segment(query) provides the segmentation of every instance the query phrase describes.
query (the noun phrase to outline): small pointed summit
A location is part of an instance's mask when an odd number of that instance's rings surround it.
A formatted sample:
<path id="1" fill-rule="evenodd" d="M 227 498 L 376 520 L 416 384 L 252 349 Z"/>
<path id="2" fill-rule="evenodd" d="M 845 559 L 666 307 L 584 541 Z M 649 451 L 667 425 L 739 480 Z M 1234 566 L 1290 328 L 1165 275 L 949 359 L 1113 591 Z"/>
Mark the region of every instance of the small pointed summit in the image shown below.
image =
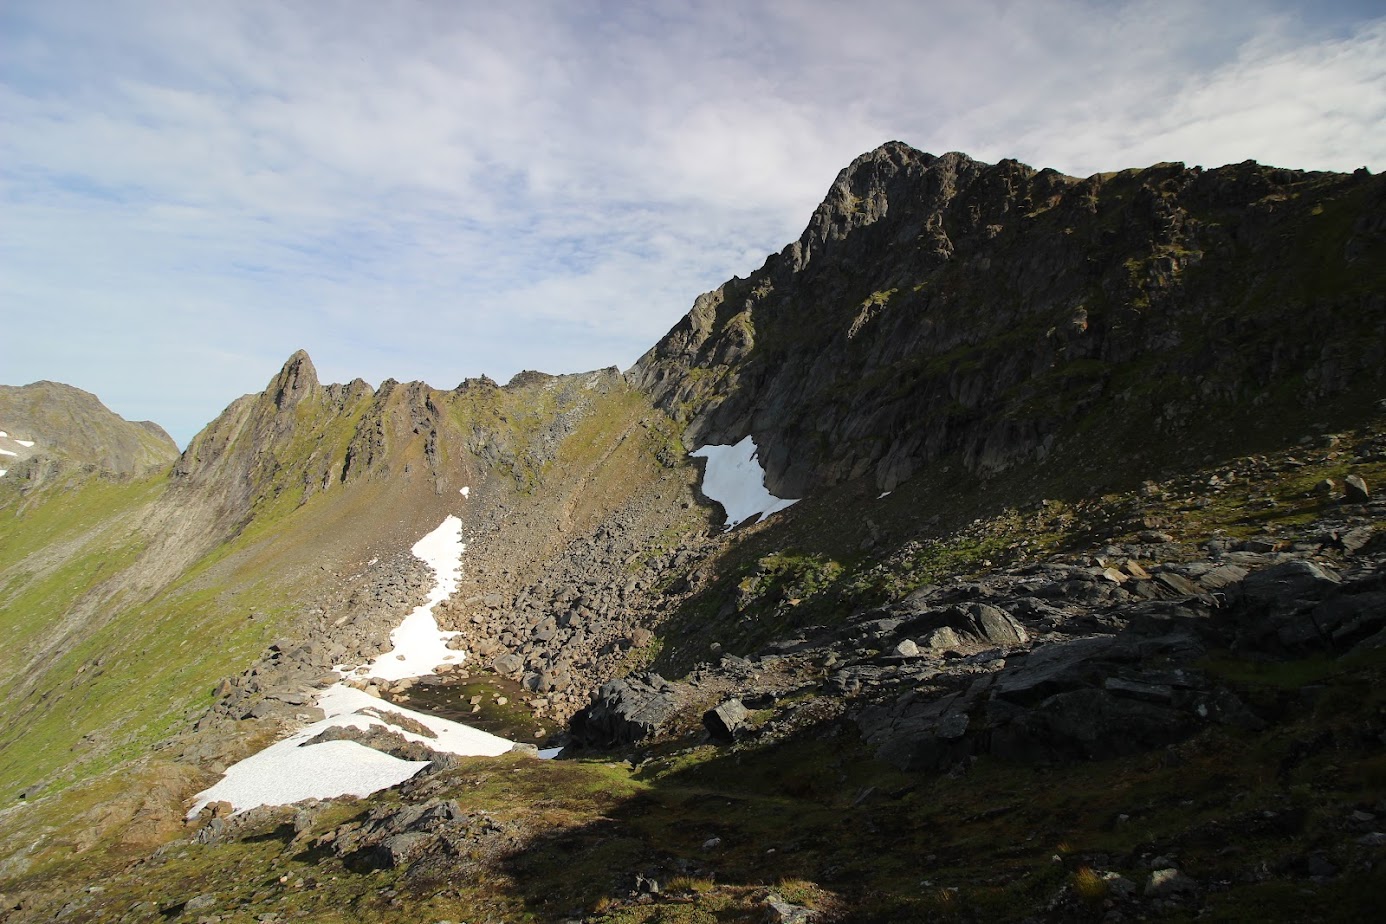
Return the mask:
<path id="1" fill-rule="evenodd" d="M 276 408 L 281 410 L 288 406 L 296 404 L 307 394 L 318 389 L 319 383 L 316 371 L 311 359 L 305 350 L 300 349 L 291 355 L 269 386 L 267 392 L 272 395 Z"/>

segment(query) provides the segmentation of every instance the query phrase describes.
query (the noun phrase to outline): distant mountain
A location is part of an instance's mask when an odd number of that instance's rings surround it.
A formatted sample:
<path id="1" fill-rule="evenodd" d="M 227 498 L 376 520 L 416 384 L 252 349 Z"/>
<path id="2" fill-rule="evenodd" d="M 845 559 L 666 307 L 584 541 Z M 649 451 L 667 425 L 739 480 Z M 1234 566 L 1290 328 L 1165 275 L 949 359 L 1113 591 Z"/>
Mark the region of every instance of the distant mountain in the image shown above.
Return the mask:
<path id="1" fill-rule="evenodd" d="M 95 395 L 69 385 L 47 381 L 21 386 L 0 385 L 0 432 L 7 434 L 0 438 L 0 468 L 11 468 L 13 476 L 22 474 L 6 464 L 36 457 L 120 475 L 136 474 L 171 462 L 180 454 L 176 442 L 158 425 L 149 421 L 129 422 L 105 407 Z"/>

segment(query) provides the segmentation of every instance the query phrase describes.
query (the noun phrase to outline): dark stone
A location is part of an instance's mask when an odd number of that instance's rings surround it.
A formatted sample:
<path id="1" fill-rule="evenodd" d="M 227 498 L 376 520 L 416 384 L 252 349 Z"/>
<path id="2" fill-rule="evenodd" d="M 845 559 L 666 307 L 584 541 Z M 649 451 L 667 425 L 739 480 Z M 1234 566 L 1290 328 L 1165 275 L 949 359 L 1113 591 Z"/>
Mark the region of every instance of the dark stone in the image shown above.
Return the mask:
<path id="1" fill-rule="evenodd" d="M 858 716 L 858 726 L 865 742 L 876 748 L 877 757 L 904 770 L 927 770 L 949 766 L 964 760 L 973 753 L 973 744 L 965 738 L 971 725 L 969 709 L 975 698 L 962 693 L 948 694 L 935 699 L 924 699 L 911 691 L 889 705 L 868 707 Z"/>
<path id="2" fill-rule="evenodd" d="M 994 696 L 1019 704 L 1035 703 L 1058 692 L 1099 683 L 1108 671 L 1096 662 L 1113 648 L 1116 639 L 1109 637 L 1093 637 L 1053 643 L 1035 648 L 1023 659 L 1018 660 L 1001 675 L 993 688 Z"/>
<path id="3" fill-rule="evenodd" d="M 1367 484 L 1360 476 L 1354 474 L 1347 477 L 1344 481 L 1344 500 L 1350 503 L 1366 503 L 1371 499 Z"/>
<path id="4" fill-rule="evenodd" d="M 1203 588 L 1209 591 L 1217 591 L 1239 582 L 1245 578 L 1248 573 L 1247 569 L 1231 564 L 1225 564 L 1201 575 L 1196 582 Z"/>
<path id="5" fill-rule="evenodd" d="M 1104 690 L 1090 688 L 1074 690 L 1052 696 L 1012 722 L 1012 726 L 1026 734 L 1038 745 L 1059 756 L 1098 759 L 1135 753 L 1179 740 L 1191 730 L 1192 717 L 1178 710 L 1113 694 Z"/>
<path id="6" fill-rule="evenodd" d="M 575 714 L 570 721 L 570 732 L 576 741 L 587 746 L 607 747 L 631 744 L 658 733 L 677 711 L 678 703 L 675 687 L 656 674 L 645 672 L 608 682 L 599 689 L 593 704 Z"/>
<path id="7" fill-rule="evenodd" d="M 1314 562 L 1298 559 L 1280 563 L 1248 575 L 1240 584 L 1240 603 L 1245 609 L 1256 612 L 1293 609 L 1300 601 L 1320 599 L 1340 583 L 1340 578 L 1330 570 Z"/>
<path id="8" fill-rule="evenodd" d="M 713 738 L 720 740 L 731 741 L 747 728 L 749 713 L 740 699 L 731 699 L 704 713 L 702 720 L 705 727 Z"/>

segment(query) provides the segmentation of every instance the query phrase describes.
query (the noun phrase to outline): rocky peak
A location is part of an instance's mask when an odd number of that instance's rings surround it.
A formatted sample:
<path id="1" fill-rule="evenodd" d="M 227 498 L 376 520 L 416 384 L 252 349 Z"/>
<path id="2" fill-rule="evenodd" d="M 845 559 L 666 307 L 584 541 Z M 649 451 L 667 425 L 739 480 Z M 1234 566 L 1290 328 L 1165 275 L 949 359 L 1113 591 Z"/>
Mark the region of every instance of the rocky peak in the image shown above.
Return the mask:
<path id="1" fill-rule="evenodd" d="M 935 157 L 894 141 L 859 157 L 838 175 L 801 236 L 747 279 L 733 279 L 695 302 L 692 309 L 632 370 L 632 380 L 682 423 L 688 448 L 755 435 L 773 492 L 794 497 L 849 479 L 870 477 L 885 491 L 944 456 L 956 456 L 968 471 L 988 473 L 1049 458 L 1062 448 L 1086 460 L 1098 419 L 1130 423 L 1132 445 L 1193 446 L 1188 430 L 1197 425 L 1210 446 L 1224 429 L 1189 414 L 1212 397 L 1269 421 L 1268 400 L 1301 407 L 1380 380 L 1380 364 L 1356 343 L 1383 310 L 1370 265 L 1386 244 L 1378 217 L 1386 186 L 1376 177 L 1297 172 L 1248 163 L 1207 170 L 1172 163 L 1078 179 L 1005 159 L 991 166 L 955 152 Z M 1161 439 L 1135 427 L 1143 419 L 1160 430 Z M 1306 383 L 1298 395 L 1283 389 L 1287 380 Z"/>
<path id="2" fill-rule="evenodd" d="M 823 258 L 839 249 L 835 245 L 848 239 L 858 230 L 877 223 L 891 214 L 892 208 L 909 211 L 914 219 L 927 224 L 938 224 L 938 217 L 957 191 L 960 175 L 969 176 L 989 166 L 956 151 L 938 157 L 897 141 L 891 141 L 858 157 L 839 173 L 799 239 L 787 248 L 784 254 L 795 272 L 806 268 L 815 257 Z"/>
<path id="3" fill-rule="evenodd" d="M 291 355 L 267 389 L 267 393 L 273 396 L 273 404 L 279 410 L 296 405 L 306 396 L 313 393 L 320 388 L 319 382 L 315 368 L 307 352 L 301 349 Z"/>

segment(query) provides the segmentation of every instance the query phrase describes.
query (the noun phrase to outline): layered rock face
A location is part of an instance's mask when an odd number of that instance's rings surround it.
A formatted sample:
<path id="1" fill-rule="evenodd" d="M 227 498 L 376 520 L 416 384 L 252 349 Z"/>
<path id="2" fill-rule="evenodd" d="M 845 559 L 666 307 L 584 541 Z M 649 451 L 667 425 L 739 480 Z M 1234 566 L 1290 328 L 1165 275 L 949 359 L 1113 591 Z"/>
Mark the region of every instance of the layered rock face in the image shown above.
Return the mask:
<path id="1" fill-rule="evenodd" d="M 869 476 L 886 491 L 931 461 L 956 454 L 974 473 L 996 471 L 1085 446 L 1094 425 L 1135 453 L 1167 451 L 1172 440 L 1202 449 L 1219 441 L 1228 427 L 1215 410 L 1238 414 L 1272 441 L 1277 419 L 1380 382 L 1381 366 L 1371 349 L 1386 329 L 1382 266 L 1386 264 L 1386 184 L 1380 177 L 1300 172 L 1244 163 L 1210 170 L 1173 163 L 1080 179 L 1006 160 L 991 166 L 954 152 L 937 158 L 894 141 L 860 157 L 842 171 L 800 238 L 746 279 L 735 278 L 697 299 L 691 311 L 634 367 L 633 378 L 663 408 L 688 425 L 686 444 L 732 443 L 753 432 L 775 494 L 796 497 L 847 479 Z"/>

